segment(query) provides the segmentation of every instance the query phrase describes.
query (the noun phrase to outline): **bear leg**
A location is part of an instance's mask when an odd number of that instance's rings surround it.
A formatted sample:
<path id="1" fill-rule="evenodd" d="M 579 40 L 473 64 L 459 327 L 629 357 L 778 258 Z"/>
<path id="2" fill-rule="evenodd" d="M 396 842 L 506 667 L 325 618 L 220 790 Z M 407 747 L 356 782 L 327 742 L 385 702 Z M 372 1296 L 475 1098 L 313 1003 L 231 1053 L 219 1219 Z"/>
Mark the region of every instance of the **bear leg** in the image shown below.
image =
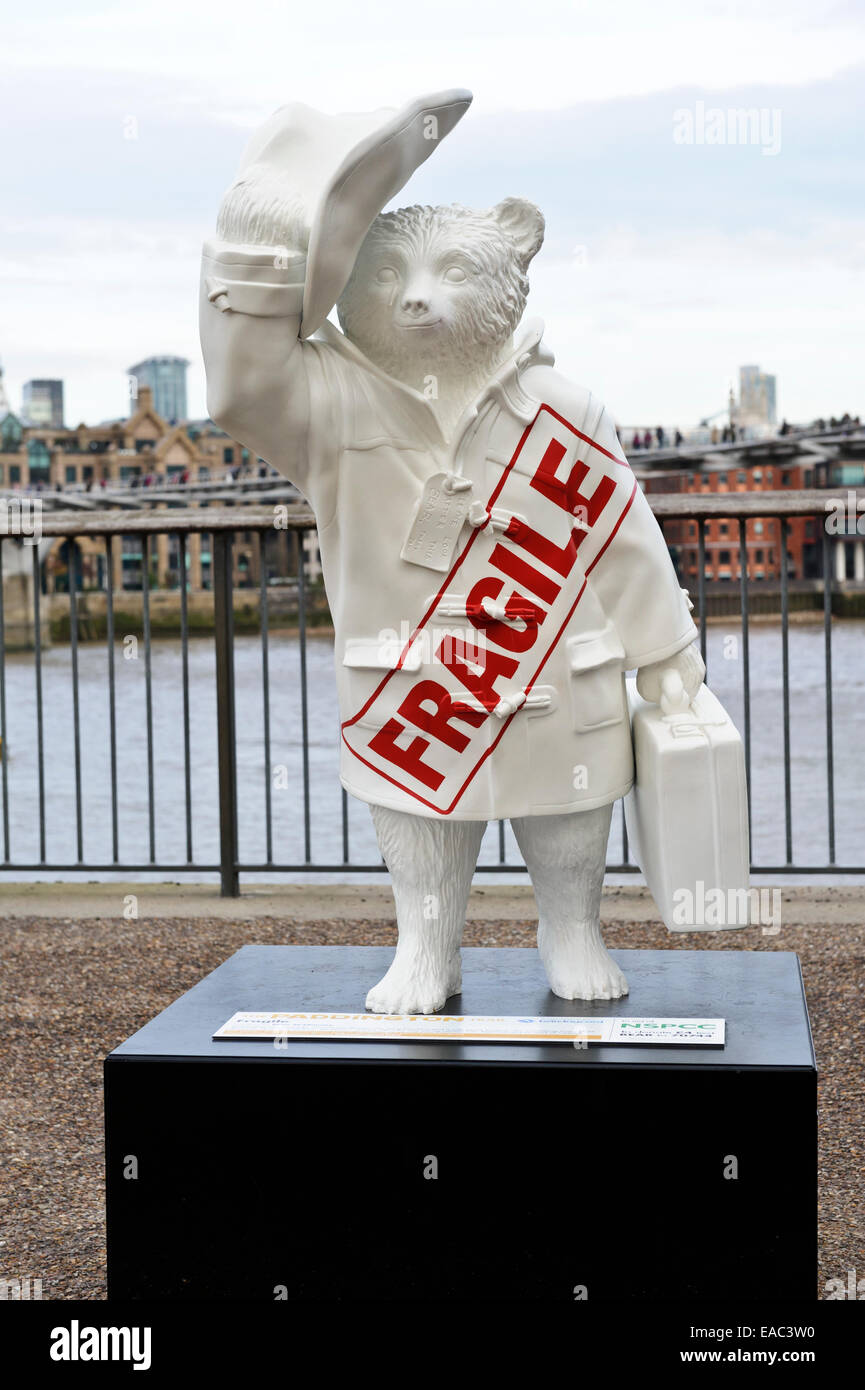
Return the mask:
<path id="1" fill-rule="evenodd" d="M 563 999 L 616 999 L 628 993 L 627 979 L 604 946 L 600 926 L 600 905 L 612 808 L 612 803 L 599 808 L 573 813 L 527 817 L 511 821 L 532 882 L 539 911 L 538 946 L 552 992 Z"/>
<path id="2" fill-rule="evenodd" d="M 460 947 L 469 892 L 486 823 L 481 821 L 438 820 L 370 805 L 380 850 L 391 875 L 396 907 L 398 942 L 394 960 L 384 978 L 367 993 L 366 1008 L 377 1013 L 432 1013 L 442 1009 L 449 997 L 461 991 Z"/>

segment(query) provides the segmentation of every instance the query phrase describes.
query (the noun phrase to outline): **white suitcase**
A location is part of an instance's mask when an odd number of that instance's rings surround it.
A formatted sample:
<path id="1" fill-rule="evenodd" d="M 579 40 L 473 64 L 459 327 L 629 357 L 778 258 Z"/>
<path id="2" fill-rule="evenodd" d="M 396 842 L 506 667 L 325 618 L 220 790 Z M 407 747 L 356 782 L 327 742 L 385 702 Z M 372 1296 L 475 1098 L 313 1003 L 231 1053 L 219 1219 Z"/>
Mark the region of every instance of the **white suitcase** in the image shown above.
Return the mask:
<path id="1" fill-rule="evenodd" d="M 747 793 L 742 739 L 729 716 L 709 689 L 703 684 L 690 705 L 677 677 L 672 671 L 666 678 L 661 705 L 649 704 L 637 694 L 635 679 L 627 681 L 637 781 L 624 800 L 630 851 L 643 873 L 666 927 L 672 931 L 712 930 L 749 925 L 751 918 Z"/>

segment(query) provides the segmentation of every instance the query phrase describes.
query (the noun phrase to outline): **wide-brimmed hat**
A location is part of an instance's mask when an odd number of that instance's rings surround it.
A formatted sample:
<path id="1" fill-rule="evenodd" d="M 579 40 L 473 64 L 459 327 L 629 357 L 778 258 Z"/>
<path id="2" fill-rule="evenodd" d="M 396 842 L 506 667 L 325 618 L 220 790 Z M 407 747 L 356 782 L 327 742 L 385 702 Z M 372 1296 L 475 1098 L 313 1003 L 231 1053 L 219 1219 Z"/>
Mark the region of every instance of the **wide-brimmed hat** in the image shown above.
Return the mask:
<path id="1" fill-rule="evenodd" d="M 384 108 L 371 113 L 327 115 L 298 102 L 281 108 L 252 135 L 242 158 L 238 178 L 253 165 L 267 165 L 272 171 L 290 176 L 299 204 L 309 212 L 309 240 L 301 336 L 308 337 L 321 326 L 349 280 L 360 246 L 373 220 L 464 115 L 473 97 L 468 90 L 452 89 L 417 98 L 400 109 Z"/>

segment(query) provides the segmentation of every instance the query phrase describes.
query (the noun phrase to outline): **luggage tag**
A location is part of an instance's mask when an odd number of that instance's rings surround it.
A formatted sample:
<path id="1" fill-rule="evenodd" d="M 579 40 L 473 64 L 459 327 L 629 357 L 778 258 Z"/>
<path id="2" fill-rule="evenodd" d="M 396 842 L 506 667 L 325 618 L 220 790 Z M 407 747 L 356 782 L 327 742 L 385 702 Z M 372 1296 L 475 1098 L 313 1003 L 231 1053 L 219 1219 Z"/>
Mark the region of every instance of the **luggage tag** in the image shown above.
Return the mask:
<path id="1" fill-rule="evenodd" d="M 454 473 L 438 472 L 427 479 L 410 529 L 400 553 L 401 559 L 437 571 L 445 572 L 450 568 L 455 547 L 471 505 L 472 482 Z"/>

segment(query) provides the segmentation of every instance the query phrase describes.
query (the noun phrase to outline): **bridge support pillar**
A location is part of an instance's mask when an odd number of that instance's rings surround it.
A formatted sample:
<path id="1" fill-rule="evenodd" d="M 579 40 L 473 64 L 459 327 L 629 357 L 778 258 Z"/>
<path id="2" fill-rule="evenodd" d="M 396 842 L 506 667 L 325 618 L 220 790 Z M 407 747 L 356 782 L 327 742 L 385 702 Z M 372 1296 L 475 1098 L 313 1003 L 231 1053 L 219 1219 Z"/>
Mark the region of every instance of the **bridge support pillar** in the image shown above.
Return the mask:
<path id="1" fill-rule="evenodd" d="M 2 608 L 4 644 L 6 652 L 28 650 L 33 650 L 35 646 L 35 630 L 33 592 L 33 575 L 29 571 L 3 575 L 2 585 Z M 47 620 L 47 601 L 43 599 L 40 629 L 40 643 L 42 650 L 50 646 L 50 626 Z"/>

